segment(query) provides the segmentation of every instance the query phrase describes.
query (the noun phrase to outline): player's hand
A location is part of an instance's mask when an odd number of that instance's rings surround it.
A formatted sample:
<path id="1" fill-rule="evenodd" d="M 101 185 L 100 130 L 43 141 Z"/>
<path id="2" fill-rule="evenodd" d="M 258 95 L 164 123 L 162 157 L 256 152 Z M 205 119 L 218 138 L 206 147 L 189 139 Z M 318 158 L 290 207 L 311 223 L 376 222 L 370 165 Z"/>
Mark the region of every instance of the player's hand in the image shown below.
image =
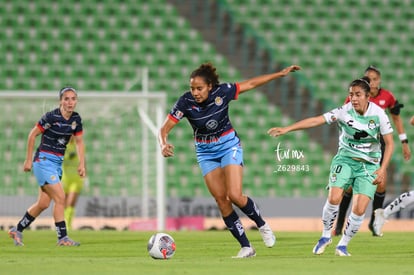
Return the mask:
<path id="1" fill-rule="evenodd" d="M 86 175 L 86 170 L 84 166 L 80 165 L 79 165 L 78 169 L 78 173 L 80 177 L 85 177 Z"/>
<path id="2" fill-rule="evenodd" d="M 410 148 L 408 144 L 409 143 L 403 143 L 402 146 L 404 160 L 406 161 L 410 160 L 411 157 L 411 153 Z"/>
<path id="3" fill-rule="evenodd" d="M 297 65 L 292 65 L 290 66 L 285 68 L 281 71 L 280 72 L 282 76 L 285 76 L 291 72 L 294 72 L 301 69 L 301 67 Z"/>
<path id="4" fill-rule="evenodd" d="M 170 157 L 174 156 L 174 146 L 170 144 L 164 144 L 166 145 L 162 145 L 161 150 L 163 156 L 166 157 Z"/>
<path id="5" fill-rule="evenodd" d="M 30 172 L 32 168 L 32 160 L 25 160 L 23 167 L 24 172 Z"/>
<path id="6" fill-rule="evenodd" d="M 270 129 L 267 132 L 270 136 L 275 137 L 280 136 L 286 133 L 286 128 L 280 127 L 274 127 Z"/>
<path id="7" fill-rule="evenodd" d="M 374 172 L 374 175 L 376 175 L 376 177 L 373 182 L 374 185 L 378 185 L 382 183 L 385 180 L 386 176 L 387 175 L 385 170 L 381 168 L 380 168 Z"/>

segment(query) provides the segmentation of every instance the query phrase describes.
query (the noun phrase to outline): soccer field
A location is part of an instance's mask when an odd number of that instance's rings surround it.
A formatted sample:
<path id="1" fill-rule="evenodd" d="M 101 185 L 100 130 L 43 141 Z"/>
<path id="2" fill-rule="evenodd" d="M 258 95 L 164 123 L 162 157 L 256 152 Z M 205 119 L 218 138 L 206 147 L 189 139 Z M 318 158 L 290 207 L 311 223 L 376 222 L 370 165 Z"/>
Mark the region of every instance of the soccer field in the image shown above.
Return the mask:
<path id="1" fill-rule="evenodd" d="M 237 254 L 239 247 L 228 231 L 194 231 L 168 232 L 175 238 L 177 249 L 173 258 L 168 260 L 154 260 L 147 253 L 147 241 L 153 232 L 105 231 L 73 231 L 71 237 L 81 242 L 81 247 L 55 247 L 55 233 L 51 231 L 28 231 L 24 233 L 24 247 L 15 247 L 6 232 L 2 231 L 0 242 L 0 274 L 170 274 L 319 274 L 411 274 L 413 270 L 414 248 L 414 233 L 398 233 L 386 232 L 383 238 L 374 237 L 364 232 L 358 233 L 349 246 L 350 257 L 342 257 L 334 256 L 334 249 L 339 237 L 334 237 L 333 244 L 325 250 L 325 254 L 318 256 L 313 255 L 311 250 L 321 234 L 317 233 L 277 232 L 277 245 L 272 248 L 265 248 L 258 231 L 248 231 L 248 235 L 257 252 L 257 257 L 245 259 L 232 259 L 231 256 Z"/>

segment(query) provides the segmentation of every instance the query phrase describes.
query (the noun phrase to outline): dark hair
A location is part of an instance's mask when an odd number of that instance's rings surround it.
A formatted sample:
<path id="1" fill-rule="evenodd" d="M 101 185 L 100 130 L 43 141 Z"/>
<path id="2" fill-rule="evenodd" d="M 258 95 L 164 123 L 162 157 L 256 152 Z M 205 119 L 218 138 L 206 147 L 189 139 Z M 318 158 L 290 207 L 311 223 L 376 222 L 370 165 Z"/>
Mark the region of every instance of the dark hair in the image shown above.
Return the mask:
<path id="1" fill-rule="evenodd" d="M 379 75 L 381 75 L 380 70 L 376 67 L 372 65 L 370 65 L 365 69 L 365 73 L 367 73 L 369 71 L 374 71 Z"/>
<path id="2" fill-rule="evenodd" d="M 207 63 L 201 64 L 198 68 L 191 73 L 190 78 L 198 77 L 202 77 L 207 84 L 211 84 L 213 87 L 219 85 L 219 76 L 216 72 L 216 68 L 209 62 Z"/>
<path id="3" fill-rule="evenodd" d="M 68 91 L 73 91 L 77 96 L 77 93 L 75 89 L 73 87 L 67 86 L 68 87 L 63 87 L 59 92 L 59 99 L 62 99 L 63 94 Z"/>
<path id="4" fill-rule="evenodd" d="M 349 87 L 352 87 L 357 86 L 361 88 L 365 91 L 366 94 L 369 94 L 370 90 L 370 79 L 366 76 L 363 77 L 358 79 L 353 80 L 350 84 Z"/>

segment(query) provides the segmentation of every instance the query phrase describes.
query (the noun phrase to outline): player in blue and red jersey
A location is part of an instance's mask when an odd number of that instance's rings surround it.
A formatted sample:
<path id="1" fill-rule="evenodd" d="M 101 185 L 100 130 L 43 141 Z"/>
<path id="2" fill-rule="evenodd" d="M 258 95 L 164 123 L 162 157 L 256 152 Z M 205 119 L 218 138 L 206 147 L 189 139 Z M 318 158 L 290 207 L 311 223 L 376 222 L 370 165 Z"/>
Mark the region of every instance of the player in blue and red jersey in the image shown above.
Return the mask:
<path id="1" fill-rule="evenodd" d="M 37 200 L 33 205 L 29 207 L 25 214 L 16 226 L 9 230 L 9 236 L 13 239 L 16 246 L 23 246 L 22 235 L 23 230 L 29 226 L 44 210 L 48 208 L 52 200 L 54 201 L 53 216 L 55 223 L 58 238 L 57 245 L 64 246 L 79 246 L 80 244 L 69 238 L 64 217 L 65 199 L 65 195 L 60 181 L 62 174 L 62 164 L 67 144 L 72 136 L 74 136 L 78 150 L 79 161 L 78 172 L 83 178 L 86 174 L 85 165 L 82 121 L 80 115 L 74 111 L 77 103 L 77 94 L 74 88 L 66 87 L 59 92 L 60 103 L 60 107 L 46 113 L 31 130 L 28 137 L 26 159 L 24 163 L 24 171 L 28 172 L 32 170 L 37 180 L 39 187 L 39 195 Z M 36 137 L 40 135 L 42 136 L 40 144 L 33 158 L 33 151 Z"/>
<path id="2" fill-rule="evenodd" d="M 385 110 L 388 110 L 399 135 L 399 138 L 402 143 L 403 156 L 405 160 L 409 160 L 411 156 L 411 152 L 408 143 L 407 135 L 406 135 L 400 114 L 400 110 L 404 104 L 400 104 L 391 92 L 381 87 L 381 74 L 379 69 L 373 66 L 369 66 L 365 71 L 365 75 L 370 79 L 370 102 L 373 102 Z M 383 207 L 383 203 L 385 198 L 386 186 L 386 180 L 377 185 L 377 190 L 374 196 L 371 218 L 369 224 L 369 228 L 374 236 L 378 236 L 373 229 L 375 210 Z M 344 195 L 339 210 L 337 221 L 334 232 L 335 235 L 341 235 L 346 215 L 352 196 L 352 190 L 348 190 Z M 384 152 L 385 144 L 381 138 L 381 144 L 382 152 Z M 349 98 L 346 99 L 345 103 L 349 102 Z"/>
<path id="3" fill-rule="evenodd" d="M 242 193 L 243 161 L 243 152 L 239 138 L 230 121 L 228 113 L 230 101 L 237 99 L 240 94 L 269 82 L 270 81 L 285 76 L 289 73 L 300 69 L 300 66 L 293 65 L 275 73 L 258 76 L 238 83 L 226 83 L 220 84 L 216 69 L 210 62 L 202 65 L 190 75 L 190 91 L 186 92 L 178 99 L 161 128 L 158 135 L 163 157 L 173 157 L 175 148 L 167 140 L 168 135 L 175 125 L 183 118 L 187 118 L 193 129 L 197 159 L 203 175 L 205 183 L 210 192 L 215 199 L 227 227 L 240 244 L 241 248 L 236 258 L 243 258 L 252 257 L 257 254 L 246 236 L 238 215 L 233 208 L 232 204 L 236 205 L 251 219 L 255 222 L 267 247 L 272 247 L 275 243 L 276 239 L 270 227 L 263 219 L 256 204 L 251 199 Z"/>

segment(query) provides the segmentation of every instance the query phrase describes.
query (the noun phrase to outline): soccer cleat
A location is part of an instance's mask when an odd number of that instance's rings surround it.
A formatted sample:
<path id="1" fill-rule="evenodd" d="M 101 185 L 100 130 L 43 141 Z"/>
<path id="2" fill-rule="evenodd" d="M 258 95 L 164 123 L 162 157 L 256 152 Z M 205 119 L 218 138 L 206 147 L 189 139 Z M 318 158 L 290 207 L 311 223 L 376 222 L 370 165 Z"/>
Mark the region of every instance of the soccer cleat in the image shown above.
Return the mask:
<path id="1" fill-rule="evenodd" d="M 256 256 L 256 252 L 254 248 L 252 247 L 242 247 L 238 253 L 237 256 L 233 256 L 232 258 L 248 258 Z"/>
<path id="2" fill-rule="evenodd" d="M 57 245 L 60 246 L 80 246 L 80 243 L 75 241 L 71 239 L 67 236 L 64 237 L 58 240 Z"/>
<path id="3" fill-rule="evenodd" d="M 351 256 L 351 255 L 350 252 L 349 254 L 347 250 L 347 246 L 337 246 L 336 248 L 335 255 L 338 256 Z"/>
<path id="4" fill-rule="evenodd" d="M 332 239 L 331 238 L 321 237 L 315 246 L 314 246 L 313 250 L 313 254 L 318 255 L 323 254 L 324 251 L 326 247 L 330 245 L 332 243 Z"/>
<path id="5" fill-rule="evenodd" d="M 8 232 L 9 235 L 14 241 L 15 246 L 24 246 L 23 242 L 22 241 L 23 237 L 22 232 L 18 231 L 16 227 L 12 227 Z"/>
<path id="6" fill-rule="evenodd" d="M 382 229 L 387 220 L 384 215 L 384 210 L 385 209 L 379 208 L 374 211 L 375 215 L 375 216 L 373 224 L 373 234 L 375 234 L 378 236 L 383 236 Z"/>
<path id="7" fill-rule="evenodd" d="M 276 241 L 276 238 L 272 230 L 268 224 L 267 223 L 265 224 L 259 228 L 259 231 L 266 246 L 270 248 L 274 246 Z"/>

